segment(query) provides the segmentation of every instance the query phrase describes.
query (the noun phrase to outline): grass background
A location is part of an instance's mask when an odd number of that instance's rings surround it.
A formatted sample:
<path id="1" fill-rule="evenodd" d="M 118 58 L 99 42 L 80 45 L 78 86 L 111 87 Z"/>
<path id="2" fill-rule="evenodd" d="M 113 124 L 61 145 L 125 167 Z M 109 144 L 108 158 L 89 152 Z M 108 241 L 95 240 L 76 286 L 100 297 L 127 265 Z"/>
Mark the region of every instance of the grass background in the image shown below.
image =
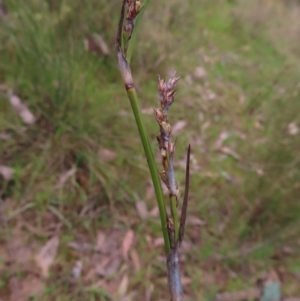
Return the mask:
<path id="1" fill-rule="evenodd" d="M 7 0 L 8 15 L 0 20 L 0 133 L 8 134 L 10 139 L 0 139 L 0 164 L 11 167 L 15 174 L 10 182 L 0 178 L 2 216 L 0 266 L 1 271 L 0 296 L 9 301 L 13 278 L 28 285 L 29 268 L 31 257 L 25 262 L 8 263 L 4 254 L 11 242 L 17 241 L 18 250 L 36 250 L 55 234 L 61 238 L 56 260 L 48 279 L 42 280 L 43 290 L 38 300 L 116 300 L 114 293 L 127 278 L 127 292 L 134 292 L 136 299 L 159 300 L 167 297 L 162 245 L 155 247 L 161 235 L 158 217 L 140 218 L 136 205 L 142 202 L 153 213 L 156 206 L 139 138 L 117 67 L 114 44 L 121 1 L 31 0 L 24 2 Z M 176 174 L 179 182 L 183 188 L 185 151 L 188 143 L 192 145 L 192 162 L 191 191 L 185 250 L 182 259 L 187 300 L 211 300 L 216 292 L 242 290 L 253 286 L 261 273 L 274 268 L 280 274 L 284 295 L 300 295 L 298 284 L 300 272 L 299 251 L 300 140 L 298 131 L 300 106 L 299 95 L 299 21 L 300 9 L 294 1 L 198 0 L 181 1 L 175 0 L 163 1 L 151 0 L 145 15 L 132 61 L 132 68 L 153 149 L 157 149 L 155 136 L 158 130 L 150 108 L 157 104 L 156 82 L 158 73 L 167 78 L 175 69 L 181 78 L 175 104 L 170 113 L 171 123 L 186 121 L 186 127 L 178 133 Z M 135 231 L 134 249 L 139 258 L 140 268 L 132 269 L 132 259 L 124 263 L 108 278 L 87 277 L 91 268 L 99 258 L 95 259 L 92 251 L 77 252 L 68 246 L 72 241 L 94 244 L 99 231 L 119 243 L 128 229 Z M 25 124 L 8 102 L 7 93 L 11 88 L 36 116 L 36 123 L 30 126 Z M 94 33 L 100 34 L 109 46 L 110 54 L 105 56 L 98 51 L 96 55 L 84 47 L 84 39 L 90 39 Z M 75 281 L 70 275 L 74 262 L 79 259 L 83 262 L 83 276 Z M 71 174 L 62 185 L 58 185 L 61 176 L 71 170 Z M 293 134 L 290 128 L 297 128 Z"/>

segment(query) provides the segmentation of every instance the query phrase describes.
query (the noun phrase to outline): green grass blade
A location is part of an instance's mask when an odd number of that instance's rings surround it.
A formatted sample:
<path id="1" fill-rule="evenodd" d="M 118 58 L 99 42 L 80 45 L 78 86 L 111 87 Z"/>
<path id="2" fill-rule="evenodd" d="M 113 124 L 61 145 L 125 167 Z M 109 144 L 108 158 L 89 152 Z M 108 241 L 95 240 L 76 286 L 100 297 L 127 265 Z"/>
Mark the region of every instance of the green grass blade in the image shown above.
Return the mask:
<path id="1" fill-rule="evenodd" d="M 138 31 L 141 23 L 142 18 L 146 8 L 147 8 L 149 1 L 150 0 L 145 0 L 141 9 L 141 10 L 137 16 L 135 22 L 134 30 L 133 30 L 131 38 L 129 42 L 128 48 L 126 54 L 126 59 L 129 64 L 130 64 L 131 59 L 133 51 L 134 48 L 136 43 Z"/>

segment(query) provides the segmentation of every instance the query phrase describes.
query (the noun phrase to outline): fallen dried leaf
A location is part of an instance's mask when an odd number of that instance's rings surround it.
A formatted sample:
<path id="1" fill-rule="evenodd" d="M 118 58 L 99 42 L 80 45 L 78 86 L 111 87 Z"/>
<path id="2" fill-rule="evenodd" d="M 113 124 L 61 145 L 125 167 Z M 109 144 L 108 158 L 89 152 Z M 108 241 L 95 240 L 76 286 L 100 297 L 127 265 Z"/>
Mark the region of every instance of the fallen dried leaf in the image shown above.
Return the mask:
<path id="1" fill-rule="evenodd" d="M 148 215 L 148 211 L 147 206 L 145 202 L 146 201 L 138 201 L 140 202 L 136 202 L 135 205 L 137 212 L 141 219 L 146 219 Z"/>
<path id="2" fill-rule="evenodd" d="M 118 248 L 117 243 L 118 239 L 119 240 L 118 236 L 116 232 L 110 232 L 106 233 L 103 231 L 102 231 L 98 233 L 96 241 L 95 250 L 104 254 L 111 254 Z"/>
<path id="3" fill-rule="evenodd" d="M 9 95 L 9 99 L 10 103 L 12 106 L 17 112 L 23 121 L 27 124 L 34 124 L 35 122 L 35 118 L 26 105 L 22 104 L 22 103 L 19 97 L 10 92 Z"/>
<path id="4" fill-rule="evenodd" d="M 244 104 L 246 100 L 246 96 L 243 94 L 239 96 L 239 102 L 240 104 Z"/>
<path id="5" fill-rule="evenodd" d="M 23 279 L 22 280 L 15 278 L 17 277 L 12 277 L 9 281 L 9 288 L 11 292 L 10 297 L 10 301 L 26 301 L 32 298 L 34 299 L 38 298 L 41 294 L 44 286 L 43 282 L 38 278 L 32 275 L 28 275 Z"/>
<path id="6" fill-rule="evenodd" d="M 155 218 L 156 217 L 160 216 L 159 215 L 159 210 L 158 206 L 155 206 L 149 213 L 150 216 Z"/>
<path id="7" fill-rule="evenodd" d="M 156 238 L 153 242 L 153 247 L 156 248 L 160 247 L 164 245 L 164 241 L 163 237 L 158 237 L 160 238 Z"/>
<path id="8" fill-rule="evenodd" d="M 147 285 L 145 295 L 145 301 L 150 301 L 154 290 L 154 286 L 153 283 L 149 283 L 151 284 Z"/>
<path id="9" fill-rule="evenodd" d="M 98 152 L 98 156 L 100 160 L 106 162 L 110 161 L 115 160 L 117 156 L 116 152 L 113 151 L 106 148 L 101 148 Z"/>
<path id="10" fill-rule="evenodd" d="M 44 237 L 48 237 L 54 234 L 52 232 L 56 230 L 51 230 L 49 231 L 43 228 L 44 227 L 39 228 L 34 225 L 31 224 L 25 220 L 21 220 L 20 222 L 20 226 L 21 224 L 23 228 L 24 226 L 26 229 L 27 230 L 33 234 Z"/>
<path id="11" fill-rule="evenodd" d="M 128 289 L 128 276 L 129 275 L 125 274 L 122 279 L 118 288 L 118 293 L 120 297 L 121 295 L 121 297 L 125 295 Z"/>
<path id="12" fill-rule="evenodd" d="M 295 254 L 295 251 L 292 247 L 288 246 L 283 246 L 282 251 L 285 255 L 290 255 Z"/>
<path id="13" fill-rule="evenodd" d="M 95 249 L 98 252 L 102 252 L 104 248 L 104 247 L 106 244 L 106 237 L 104 233 L 103 232 L 99 232 L 97 235 Z"/>
<path id="14" fill-rule="evenodd" d="M 206 121 L 206 122 L 202 124 L 201 128 L 201 132 L 204 133 L 205 133 L 206 130 L 211 126 L 211 122 L 210 121 Z"/>
<path id="15" fill-rule="evenodd" d="M 101 50 L 104 55 L 109 55 L 110 53 L 109 49 L 106 43 L 101 35 L 97 33 L 94 33 L 92 36 L 94 41 L 96 44 Z"/>
<path id="16" fill-rule="evenodd" d="M 289 134 L 293 136 L 298 134 L 299 130 L 299 128 L 295 122 L 292 122 L 288 124 L 287 130 Z"/>
<path id="17" fill-rule="evenodd" d="M 260 289 L 256 288 L 252 289 L 249 289 L 249 290 L 233 292 L 227 293 L 228 292 L 217 294 L 215 297 L 215 301 L 233 301 L 250 300 L 257 299 L 260 295 Z"/>
<path id="18" fill-rule="evenodd" d="M 220 150 L 223 154 L 228 155 L 239 161 L 241 160 L 241 158 L 235 151 L 230 148 L 226 146 L 222 147 L 221 146 Z"/>
<path id="19" fill-rule="evenodd" d="M 225 140 L 229 137 L 229 133 L 227 132 L 221 132 L 219 136 L 216 141 L 214 146 L 215 150 L 219 150 L 222 146 Z"/>
<path id="20" fill-rule="evenodd" d="M 185 286 L 189 285 L 192 281 L 193 280 L 189 277 L 182 276 L 181 279 L 182 285 Z"/>
<path id="21" fill-rule="evenodd" d="M 107 278 L 111 276 L 116 273 L 116 272 L 119 268 L 122 262 L 122 260 L 118 256 L 114 258 L 113 258 L 109 255 L 101 255 L 101 259 L 98 259 L 96 266 L 93 265 L 88 277 L 86 275 L 85 279 L 90 278 L 88 279 L 93 279 L 94 277 L 93 275 L 95 274 L 100 277 Z"/>
<path id="22" fill-rule="evenodd" d="M 201 94 L 202 99 L 206 101 L 210 101 L 216 99 L 217 96 L 216 93 L 209 89 L 210 88 L 204 87 L 201 92 L 200 94 Z"/>
<path id="23" fill-rule="evenodd" d="M 102 36 L 96 33 L 92 34 L 94 35 L 88 37 L 85 39 L 84 40 L 84 46 L 85 50 L 90 52 L 98 56 L 108 56 L 110 52 L 108 47 Z"/>
<path id="24" fill-rule="evenodd" d="M 93 245 L 89 243 L 85 243 L 77 242 L 73 241 L 75 242 L 69 242 L 67 245 L 71 248 L 77 251 L 81 252 L 94 250 L 94 249 Z"/>
<path id="25" fill-rule="evenodd" d="M 148 107 L 146 108 L 142 108 L 141 111 L 144 115 L 153 115 L 153 111 L 154 113 L 153 108 L 154 107 Z"/>
<path id="26" fill-rule="evenodd" d="M 2 177 L 6 180 L 11 180 L 13 177 L 13 171 L 10 167 L 2 165 L 0 165 L 0 175 L 2 175 Z"/>
<path id="27" fill-rule="evenodd" d="M 135 235 L 133 230 L 129 230 L 125 235 L 122 245 L 122 254 L 123 258 L 127 260 L 128 258 L 128 253 L 132 246 L 134 238 Z"/>
<path id="28" fill-rule="evenodd" d="M 62 174 L 61 175 L 56 186 L 58 188 L 59 188 L 63 187 L 67 180 L 71 177 L 76 173 L 76 169 L 74 166 L 73 168 L 67 171 Z"/>
<path id="29" fill-rule="evenodd" d="M 203 220 L 195 216 L 190 216 L 188 219 L 188 223 L 192 225 L 202 226 L 206 225 L 206 222 Z"/>
<path id="30" fill-rule="evenodd" d="M 205 69 L 203 67 L 199 66 L 197 67 L 196 68 L 194 73 L 194 77 L 197 79 L 201 79 L 205 77 L 206 77 L 207 74 Z"/>
<path id="31" fill-rule="evenodd" d="M 71 272 L 72 277 L 74 277 L 76 279 L 80 277 L 82 269 L 82 263 L 79 259 L 78 262 L 77 260 L 72 270 L 72 274 Z"/>
<path id="32" fill-rule="evenodd" d="M 121 265 L 122 261 L 122 259 L 118 256 L 113 259 L 113 260 L 108 263 L 110 264 L 106 266 L 105 275 L 107 277 L 109 277 L 115 274 L 118 270 Z"/>
<path id="33" fill-rule="evenodd" d="M 256 170 L 256 172 L 259 176 L 263 176 L 264 174 L 264 173 L 263 169 L 259 168 Z"/>
<path id="34" fill-rule="evenodd" d="M 4 140 L 8 140 L 12 137 L 11 136 L 9 133 L 5 132 L 1 132 L 0 135 L 0 139 L 6 141 Z"/>
<path id="35" fill-rule="evenodd" d="M 27 233 L 16 227 L 13 231 L 11 238 L 7 243 L 7 252 L 8 258 L 6 259 L 17 265 L 19 269 L 26 269 L 30 267 L 32 263 L 31 262 L 33 255 L 32 247 L 30 245 L 27 240 Z"/>
<path id="36" fill-rule="evenodd" d="M 181 130 L 186 127 L 187 123 L 185 120 L 181 120 L 177 122 L 172 126 L 172 134 L 174 135 L 178 135 Z"/>
<path id="37" fill-rule="evenodd" d="M 141 265 L 139 256 L 137 251 L 135 250 L 137 249 L 132 249 L 130 252 L 130 256 L 133 263 L 134 268 L 137 273 L 141 268 Z"/>
<path id="38" fill-rule="evenodd" d="M 18 300 L 20 298 L 21 292 L 21 285 L 20 280 L 16 277 L 11 277 L 8 282 L 8 287 L 10 291 L 10 299 L 11 301 Z"/>
<path id="39" fill-rule="evenodd" d="M 263 129 L 263 122 L 262 121 L 258 119 L 258 120 L 255 121 L 254 126 L 256 129 L 261 130 Z"/>
<path id="40" fill-rule="evenodd" d="M 49 274 L 49 270 L 54 261 L 56 257 L 59 244 L 59 239 L 56 235 L 46 242 L 46 243 L 39 251 L 37 255 L 35 256 L 35 260 L 36 264 L 40 267 L 43 277 L 47 278 Z"/>
<path id="41" fill-rule="evenodd" d="M 147 184 L 145 196 L 147 200 L 152 199 L 154 196 L 154 188 L 152 182 L 149 183 L 149 181 Z"/>
<path id="42" fill-rule="evenodd" d="M 136 300 L 137 291 L 136 293 L 136 291 L 132 291 L 126 295 L 122 297 L 120 297 L 122 298 L 116 301 L 129 301 Z"/>

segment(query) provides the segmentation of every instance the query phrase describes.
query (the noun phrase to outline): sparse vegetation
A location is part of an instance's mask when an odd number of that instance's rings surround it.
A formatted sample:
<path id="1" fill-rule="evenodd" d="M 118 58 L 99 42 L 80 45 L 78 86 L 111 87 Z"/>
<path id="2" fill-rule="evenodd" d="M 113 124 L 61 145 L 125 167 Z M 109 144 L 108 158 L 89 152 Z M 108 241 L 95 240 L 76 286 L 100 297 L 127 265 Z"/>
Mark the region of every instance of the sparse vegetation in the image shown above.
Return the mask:
<path id="1" fill-rule="evenodd" d="M 10 167 L 14 174 L 9 178 L 6 169 L 0 169 L 0 274 L 0 298 L 6 300 L 28 299 L 35 293 L 38 300 L 136 300 L 164 300 L 168 297 L 166 289 L 166 274 L 156 202 L 137 135 L 131 131 L 135 126 L 121 82 L 114 52 L 114 43 L 119 14 L 120 1 L 38 0 L 6 0 L 8 14 L 0 20 L 0 167 Z M 180 135 L 176 158 L 176 176 L 182 187 L 184 178 L 186 144 L 192 144 L 190 200 L 185 242 L 182 247 L 182 260 L 184 267 L 183 283 L 187 300 L 212 300 L 217 292 L 246 290 L 254 286 L 261 273 L 274 269 L 281 278 L 283 295 L 299 296 L 299 197 L 300 193 L 299 144 L 299 47 L 297 27 L 300 8 L 277 1 L 175 0 L 164 1 L 151 0 L 141 26 L 137 47 L 132 56 L 132 68 L 137 88 L 143 96 L 141 102 L 147 128 L 152 138 L 152 148 L 156 149 L 157 125 L 153 117 L 157 74 L 170 74 L 176 69 L 182 80 L 175 100 L 179 103 L 172 108 L 173 137 Z M 35 116 L 34 124 L 27 124 L 7 99 L 11 89 Z M 52 248 L 55 259 L 43 259 L 43 248 Z M 104 54 L 95 33 L 105 41 L 111 52 Z"/>

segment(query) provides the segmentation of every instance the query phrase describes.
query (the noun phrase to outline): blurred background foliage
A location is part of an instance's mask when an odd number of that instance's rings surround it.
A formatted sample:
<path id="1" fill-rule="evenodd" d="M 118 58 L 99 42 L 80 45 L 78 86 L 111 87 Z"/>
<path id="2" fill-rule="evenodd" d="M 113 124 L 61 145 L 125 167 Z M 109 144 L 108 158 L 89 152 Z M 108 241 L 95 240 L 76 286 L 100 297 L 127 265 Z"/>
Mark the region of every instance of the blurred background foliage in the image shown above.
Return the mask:
<path id="1" fill-rule="evenodd" d="M 14 176 L 10 179 L 0 176 L 0 195 L 5 224 L 0 230 L 2 249 L 7 248 L 7 243 L 22 234 L 24 241 L 41 245 L 51 236 L 58 233 L 61 239 L 57 262 L 40 300 L 76 300 L 81 295 L 87 300 L 117 300 L 109 286 L 118 287 L 124 274 L 128 275 L 127 290 L 146 300 L 159 300 L 167 296 L 164 263 L 159 259 L 164 247 L 154 247 L 161 234 L 159 220 L 155 212 L 156 204 L 138 135 L 117 67 L 114 45 L 121 1 L 37 0 L 6 0 L 7 13 L 0 21 L 0 165 L 11 168 Z M 216 292 L 242 290 L 254 285 L 261 272 L 275 269 L 280 276 L 284 294 L 299 295 L 300 264 L 299 260 L 300 164 L 300 87 L 299 82 L 300 68 L 300 8 L 296 1 L 265 0 L 214 0 L 163 1 L 151 0 L 145 15 L 132 61 L 132 70 L 155 153 L 157 128 L 151 109 L 157 104 L 156 80 L 158 74 L 167 78 L 175 69 L 181 78 L 175 104 L 170 113 L 171 123 L 177 125 L 174 135 L 178 137 L 176 170 L 179 183 L 183 188 L 185 151 L 188 143 L 192 146 L 192 179 L 186 249 L 183 256 L 186 294 L 192 300 L 211 300 Z M 90 261 L 87 255 L 78 254 L 67 245 L 79 238 L 93 243 L 99 231 L 113 231 L 135 230 L 134 247 L 140 255 L 140 269 L 118 271 L 102 285 L 94 289 L 95 278 L 67 285 L 69 274 L 75 259 L 84 260 L 83 275 L 88 274 Z M 34 125 L 25 123 L 8 100 L 9 90 L 17 95 L 35 117 Z M 2 253 L 0 296 L 8 296 L 12 274 Z M 22 271 L 18 277 L 26 280 L 26 272 Z"/>

